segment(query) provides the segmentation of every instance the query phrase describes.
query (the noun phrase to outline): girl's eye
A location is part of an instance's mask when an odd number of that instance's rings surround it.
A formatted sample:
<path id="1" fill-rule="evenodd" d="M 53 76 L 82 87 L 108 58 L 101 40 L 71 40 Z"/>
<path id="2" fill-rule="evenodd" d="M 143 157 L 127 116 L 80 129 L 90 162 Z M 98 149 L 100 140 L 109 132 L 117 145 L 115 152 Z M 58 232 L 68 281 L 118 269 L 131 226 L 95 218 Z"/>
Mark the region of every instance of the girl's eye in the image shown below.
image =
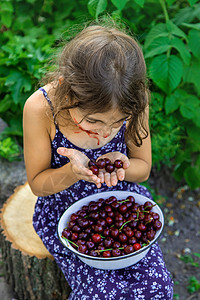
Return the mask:
<path id="1" fill-rule="evenodd" d="M 93 124 L 97 123 L 95 122 L 97 121 L 88 120 L 86 119 L 87 122 Z"/>

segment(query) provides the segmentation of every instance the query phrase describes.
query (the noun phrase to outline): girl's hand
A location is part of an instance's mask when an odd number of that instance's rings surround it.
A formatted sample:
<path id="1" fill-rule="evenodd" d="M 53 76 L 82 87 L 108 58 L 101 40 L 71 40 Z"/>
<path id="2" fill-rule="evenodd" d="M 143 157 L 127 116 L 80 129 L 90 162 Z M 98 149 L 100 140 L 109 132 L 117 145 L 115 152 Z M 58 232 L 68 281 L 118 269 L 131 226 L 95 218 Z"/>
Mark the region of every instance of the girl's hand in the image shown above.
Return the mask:
<path id="1" fill-rule="evenodd" d="M 105 171 L 107 170 L 104 169 L 100 169 L 99 172 L 98 177 L 100 178 L 100 182 L 103 183 L 105 182 L 108 187 L 115 186 L 117 185 L 118 181 L 118 180 L 123 181 L 125 177 L 125 169 L 126 169 L 131 165 L 127 156 L 119 152 L 110 152 L 98 157 L 98 159 L 97 160 L 101 158 L 109 158 L 113 164 L 114 162 L 114 161 L 119 159 L 120 160 L 123 162 L 123 168 L 117 169 L 115 168 L 114 172 L 111 173 L 111 174 Z"/>
<path id="2" fill-rule="evenodd" d="M 89 159 L 86 155 L 79 151 L 74 149 L 62 147 L 57 148 L 57 152 L 61 155 L 68 157 L 70 161 L 71 165 L 72 172 L 74 173 L 78 181 L 79 180 L 83 180 L 95 183 L 98 189 L 99 188 L 101 187 L 100 178 L 93 174 L 91 170 L 88 169 L 88 165 Z"/>

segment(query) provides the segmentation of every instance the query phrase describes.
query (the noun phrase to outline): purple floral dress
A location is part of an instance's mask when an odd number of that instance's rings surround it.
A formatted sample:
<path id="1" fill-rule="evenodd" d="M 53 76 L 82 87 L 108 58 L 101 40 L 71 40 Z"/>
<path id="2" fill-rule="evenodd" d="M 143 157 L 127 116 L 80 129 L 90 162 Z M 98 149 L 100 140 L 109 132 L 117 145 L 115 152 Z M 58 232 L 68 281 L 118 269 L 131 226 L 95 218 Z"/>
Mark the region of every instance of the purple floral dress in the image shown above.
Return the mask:
<path id="1" fill-rule="evenodd" d="M 99 190 L 95 184 L 81 180 L 68 188 L 58 193 L 43 197 L 38 197 L 33 218 L 33 225 L 37 233 L 50 253 L 54 256 L 56 262 L 62 271 L 67 281 L 71 287 L 72 291 L 69 297 L 70 300 L 93 300 L 97 299 L 114 300 L 128 300 L 133 299 L 137 300 L 162 299 L 164 300 L 173 299 L 173 283 L 164 263 L 161 251 L 157 243 L 153 244 L 147 255 L 135 265 L 123 269 L 115 270 L 102 270 L 91 267 L 82 262 L 79 258 L 63 246 L 58 237 L 57 232 L 57 226 L 60 218 L 66 209 L 77 200 L 92 194 L 110 190 L 124 190 L 138 193 L 151 198 L 149 191 L 144 187 L 131 182 L 120 182 L 114 187 L 107 187 L 104 183 Z M 76 149 L 81 151 L 91 159 L 96 159 L 100 156 L 109 152 L 118 151 L 126 155 L 127 149 L 124 138 L 125 128 L 125 122 L 114 138 L 104 146 L 96 149 L 83 149 L 71 143 L 59 130 L 56 123 L 56 134 L 51 144 L 52 152 L 51 168 L 59 168 L 70 161 L 69 159 L 60 155 L 56 151 L 58 147 L 64 147 Z M 53 110 L 52 104 L 44 89 L 40 88 L 52 109 Z"/>

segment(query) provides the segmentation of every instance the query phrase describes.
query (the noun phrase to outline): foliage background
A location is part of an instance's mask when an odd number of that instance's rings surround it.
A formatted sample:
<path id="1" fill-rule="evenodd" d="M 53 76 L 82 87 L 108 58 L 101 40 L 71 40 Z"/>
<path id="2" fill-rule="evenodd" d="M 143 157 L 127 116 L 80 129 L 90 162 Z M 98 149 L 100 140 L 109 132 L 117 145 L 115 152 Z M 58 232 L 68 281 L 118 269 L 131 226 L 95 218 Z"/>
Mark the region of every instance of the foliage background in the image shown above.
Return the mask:
<path id="1" fill-rule="evenodd" d="M 49 58 L 59 49 L 60 45 L 67 40 L 87 21 L 103 18 L 108 14 L 115 20 L 122 20 L 138 41 L 143 49 L 147 66 L 151 92 L 150 124 L 152 137 L 153 165 L 160 169 L 165 165 L 170 167 L 176 180 L 185 180 L 192 189 L 200 186 L 200 87 L 199 83 L 200 73 L 200 3 L 196 0 L 159 0 L 78 0 L 74 1 L 68 0 L 5 0 L 0 2 L 0 40 L 1 44 L 0 61 L 0 116 L 8 125 L 0 135 L 0 155 L 11 161 L 21 158 L 23 151 L 22 111 L 25 101 L 35 90 L 39 80 L 45 72 Z"/>

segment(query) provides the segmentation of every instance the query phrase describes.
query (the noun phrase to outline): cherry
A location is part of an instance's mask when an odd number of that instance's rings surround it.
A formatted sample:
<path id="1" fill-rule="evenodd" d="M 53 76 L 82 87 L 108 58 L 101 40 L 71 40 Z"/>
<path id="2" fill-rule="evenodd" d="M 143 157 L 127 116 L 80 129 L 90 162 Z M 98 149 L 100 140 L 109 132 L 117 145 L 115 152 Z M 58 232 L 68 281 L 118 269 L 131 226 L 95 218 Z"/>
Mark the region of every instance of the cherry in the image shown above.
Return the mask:
<path id="1" fill-rule="evenodd" d="M 72 232 L 71 236 L 71 240 L 74 241 L 78 240 L 78 233 L 76 232 Z"/>
<path id="2" fill-rule="evenodd" d="M 95 202 L 93 205 L 92 203 L 89 207 L 89 211 L 94 212 L 92 211 L 97 211 L 99 207 L 98 206 Z"/>
<path id="3" fill-rule="evenodd" d="M 96 161 L 93 159 L 91 159 L 88 163 L 88 167 L 90 168 L 92 166 L 96 166 Z"/>
<path id="4" fill-rule="evenodd" d="M 154 239 L 155 235 L 155 231 L 151 229 L 152 230 L 147 231 L 147 235 L 146 235 L 148 240 L 150 240 L 150 241 Z"/>
<path id="5" fill-rule="evenodd" d="M 122 161 L 118 159 L 119 160 L 115 160 L 114 165 L 115 167 L 119 169 L 119 168 L 123 168 L 123 162 Z"/>
<path id="6" fill-rule="evenodd" d="M 103 232 L 103 227 L 101 225 L 97 224 L 98 225 L 94 225 L 94 231 L 99 233 Z"/>
<path id="7" fill-rule="evenodd" d="M 127 241 L 127 237 L 124 233 L 120 233 L 118 237 L 118 239 L 121 243 L 125 243 Z"/>
<path id="8" fill-rule="evenodd" d="M 137 240 L 134 236 L 130 238 L 129 238 L 128 242 L 130 243 L 128 244 L 134 244 L 138 241 Z"/>
<path id="9" fill-rule="evenodd" d="M 97 251 L 93 250 L 92 249 L 89 253 L 90 257 L 91 256 L 97 257 L 98 255 Z"/>
<path id="10" fill-rule="evenodd" d="M 103 251 L 103 257 L 110 257 L 111 256 L 111 252 L 109 251 Z"/>
<path id="11" fill-rule="evenodd" d="M 141 249 L 141 245 L 139 243 L 135 243 L 134 245 L 133 243 L 134 250 L 136 251 L 140 249 Z"/>
<path id="12" fill-rule="evenodd" d="M 155 220 L 153 226 L 155 230 L 159 230 L 162 226 L 162 224 L 159 220 Z"/>
<path id="13" fill-rule="evenodd" d="M 80 253 L 86 253 L 87 248 L 86 245 L 79 245 L 78 250 Z"/>
<path id="14" fill-rule="evenodd" d="M 115 209 L 116 209 L 121 205 L 116 201 L 115 201 L 111 203 L 111 207 Z"/>
<path id="15" fill-rule="evenodd" d="M 112 173 L 115 169 L 114 165 L 110 164 L 108 164 L 105 166 L 105 170 L 109 173 Z"/>
<path id="16" fill-rule="evenodd" d="M 113 223 L 113 219 L 111 217 L 107 217 L 106 219 L 106 223 L 110 225 Z"/>
<path id="17" fill-rule="evenodd" d="M 97 166 L 93 165 L 89 168 L 93 173 L 93 175 L 94 173 L 97 177 L 99 173 L 99 170 Z"/>
<path id="18" fill-rule="evenodd" d="M 102 219 L 97 220 L 97 224 L 102 225 L 100 226 L 105 227 L 106 223 L 106 220 L 105 220 L 101 218 Z"/>
<path id="19" fill-rule="evenodd" d="M 120 248 L 121 245 L 120 242 L 116 241 L 113 243 L 113 248 Z"/>
<path id="20" fill-rule="evenodd" d="M 75 232 L 81 232 L 81 228 L 77 225 L 76 225 L 74 226 L 73 226 L 72 230 Z"/>
<path id="21" fill-rule="evenodd" d="M 145 211 L 150 211 L 152 209 L 153 205 L 150 201 L 146 201 L 144 204 Z"/>
<path id="22" fill-rule="evenodd" d="M 77 221 L 79 226 L 82 228 L 85 228 L 89 226 L 89 221 L 86 219 L 78 219 Z"/>
<path id="23" fill-rule="evenodd" d="M 133 196 L 129 196 L 128 195 L 127 200 L 128 198 L 131 203 L 135 203 L 135 198 Z"/>
<path id="24" fill-rule="evenodd" d="M 106 164 L 105 160 L 103 159 L 99 159 L 96 163 L 97 167 L 100 169 L 101 169 L 105 168 Z"/>
<path id="25" fill-rule="evenodd" d="M 71 221 L 75 221 L 79 218 L 78 214 L 73 213 L 70 218 Z"/>
<path id="26" fill-rule="evenodd" d="M 104 244 L 106 248 L 107 248 L 111 247 L 114 241 L 111 237 L 107 237 L 104 241 Z"/>
<path id="27" fill-rule="evenodd" d="M 95 243 L 99 243 L 101 240 L 101 236 L 98 234 L 93 234 L 92 237 L 93 242 Z"/>
<path id="28" fill-rule="evenodd" d="M 123 214 L 127 212 L 127 206 L 125 204 L 121 204 L 119 207 L 119 211 Z"/>
<path id="29" fill-rule="evenodd" d="M 84 240 L 79 239 L 79 241 L 78 239 L 76 243 L 79 247 L 79 245 L 84 245 L 86 242 Z"/>
<path id="30" fill-rule="evenodd" d="M 129 245 L 124 248 L 124 252 L 127 254 L 129 254 L 133 252 L 134 252 L 134 248 L 133 245 Z"/>
<path id="31" fill-rule="evenodd" d="M 110 231 L 111 236 L 114 238 L 116 238 L 119 234 L 119 230 L 116 228 L 112 228 Z"/>
<path id="32" fill-rule="evenodd" d="M 112 252 L 113 257 L 116 257 L 121 255 L 121 250 L 116 248 L 117 249 L 113 249 Z"/>
<path id="33" fill-rule="evenodd" d="M 145 224 L 143 223 L 139 223 L 138 225 L 138 229 L 141 231 L 146 231 L 147 228 Z"/>
<path id="34" fill-rule="evenodd" d="M 67 228 L 64 228 L 63 232 L 62 230 L 62 236 L 68 239 L 70 239 L 71 235 L 71 233 Z"/>
<path id="35" fill-rule="evenodd" d="M 105 163 L 106 165 L 111 164 L 111 160 L 107 158 L 104 158 Z"/>
<path id="36" fill-rule="evenodd" d="M 88 236 L 89 235 L 85 232 L 81 232 L 80 234 L 79 232 L 79 238 L 82 239 L 86 240 Z"/>
<path id="37" fill-rule="evenodd" d="M 105 237 L 109 236 L 110 234 L 110 230 L 111 229 L 108 228 L 104 229 L 103 234 Z"/>

